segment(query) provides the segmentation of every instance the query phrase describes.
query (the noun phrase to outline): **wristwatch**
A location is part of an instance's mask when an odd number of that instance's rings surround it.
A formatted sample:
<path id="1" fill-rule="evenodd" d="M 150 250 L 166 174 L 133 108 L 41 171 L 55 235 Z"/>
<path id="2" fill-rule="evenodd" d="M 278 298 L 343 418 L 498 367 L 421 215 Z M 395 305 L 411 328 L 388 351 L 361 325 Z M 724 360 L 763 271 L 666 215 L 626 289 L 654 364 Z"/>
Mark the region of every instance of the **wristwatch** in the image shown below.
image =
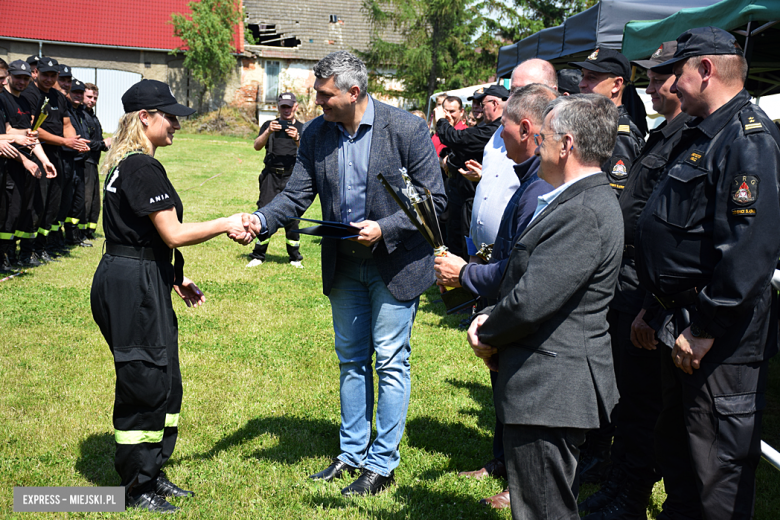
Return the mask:
<path id="1" fill-rule="evenodd" d="M 691 323 L 690 328 L 691 333 L 694 337 L 702 339 L 713 339 L 714 337 L 693 323 Z"/>

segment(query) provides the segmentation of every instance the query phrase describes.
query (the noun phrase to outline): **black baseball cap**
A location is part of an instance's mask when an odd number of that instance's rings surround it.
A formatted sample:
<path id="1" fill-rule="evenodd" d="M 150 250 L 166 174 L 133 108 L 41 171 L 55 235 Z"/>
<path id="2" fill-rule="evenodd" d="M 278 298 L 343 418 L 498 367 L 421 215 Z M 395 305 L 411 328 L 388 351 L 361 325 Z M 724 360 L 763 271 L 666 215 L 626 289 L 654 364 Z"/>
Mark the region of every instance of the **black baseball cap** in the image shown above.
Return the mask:
<path id="1" fill-rule="evenodd" d="M 483 91 L 485 92 L 480 96 L 480 100 L 487 96 L 497 97 L 503 100 L 507 100 L 510 94 L 506 88 L 501 85 L 492 85 Z"/>
<path id="2" fill-rule="evenodd" d="M 26 61 L 28 64 L 34 67 L 37 67 L 37 65 L 40 59 L 40 57 L 36 55 L 32 55 L 27 58 Z"/>
<path id="3" fill-rule="evenodd" d="M 78 91 L 84 92 L 86 89 L 85 84 L 79 80 L 74 78 L 72 84 L 71 88 L 71 92 Z"/>
<path id="4" fill-rule="evenodd" d="M 673 57 L 677 48 L 677 41 L 669 41 L 663 43 L 650 57 L 648 60 L 635 60 L 631 62 L 634 65 L 645 69 L 649 69 L 667 61 Z"/>
<path id="5" fill-rule="evenodd" d="M 579 84 L 583 75 L 579 69 L 562 69 L 557 72 L 558 91 L 561 93 L 576 94 L 580 93 Z"/>
<path id="6" fill-rule="evenodd" d="M 484 87 L 481 87 L 475 91 L 473 95 L 467 98 L 468 101 L 476 100 L 479 101 L 484 97 L 484 93 L 485 91 Z"/>
<path id="7" fill-rule="evenodd" d="M 8 70 L 9 74 L 17 76 L 25 75 L 31 77 L 31 66 L 26 62 L 22 60 L 15 60 L 9 64 Z"/>
<path id="8" fill-rule="evenodd" d="M 277 101 L 277 106 L 285 106 L 292 107 L 297 101 L 296 96 L 292 93 L 286 92 L 279 95 Z"/>
<path id="9" fill-rule="evenodd" d="M 57 60 L 53 58 L 45 57 L 41 57 L 38 62 L 37 70 L 41 73 L 50 72 L 59 72 L 59 64 Z"/>
<path id="10" fill-rule="evenodd" d="M 197 110 L 179 104 L 173 95 L 171 90 L 168 84 L 155 80 L 144 79 L 130 87 L 121 97 L 125 113 L 135 112 L 143 109 L 148 110 L 156 109 L 168 114 L 182 117 L 192 115 Z"/>
<path id="11" fill-rule="evenodd" d="M 674 65 L 678 62 L 691 57 L 711 55 L 736 55 L 743 56 L 743 52 L 735 37 L 726 31 L 716 27 L 709 26 L 691 29 L 685 32 L 677 38 L 677 48 L 672 58 L 650 69 L 661 74 L 669 74 L 673 72 Z"/>
<path id="12" fill-rule="evenodd" d="M 617 76 L 623 77 L 625 81 L 629 81 L 631 74 L 631 68 L 628 59 L 621 53 L 613 49 L 605 48 L 597 48 L 582 62 L 570 62 L 569 65 L 578 69 L 583 69 L 599 73 L 605 73 Z"/>
<path id="13" fill-rule="evenodd" d="M 62 77 L 72 77 L 72 72 L 70 67 L 66 65 L 62 64 L 59 64 L 59 76 Z"/>

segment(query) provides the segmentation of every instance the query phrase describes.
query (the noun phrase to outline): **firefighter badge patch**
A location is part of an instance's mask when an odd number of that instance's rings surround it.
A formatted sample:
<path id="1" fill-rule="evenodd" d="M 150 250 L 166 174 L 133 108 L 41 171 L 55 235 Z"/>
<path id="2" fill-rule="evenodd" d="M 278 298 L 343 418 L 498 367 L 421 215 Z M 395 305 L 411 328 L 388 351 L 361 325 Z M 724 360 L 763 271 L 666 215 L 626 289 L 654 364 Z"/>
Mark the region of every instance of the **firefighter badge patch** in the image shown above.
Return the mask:
<path id="1" fill-rule="evenodd" d="M 619 178 L 625 177 L 628 172 L 626 167 L 623 161 L 619 159 L 614 165 L 612 169 L 612 176 Z"/>
<path id="2" fill-rule="evenodd" d="M 758 197 L 759 180 L 757 177 L 749 175 L 740 175 L 735 177 L 732 184 L 732 201 L 736 204 L 742 206 L 748 205 L 754 203 Z"/>
<path id="3" fill-rule="evenodd" d="M 587 58 L 588 61 L 592 61 L 597 59 L 598 57 L 599 51 L 598 47 L 594 52 L 590 54 Z"/>

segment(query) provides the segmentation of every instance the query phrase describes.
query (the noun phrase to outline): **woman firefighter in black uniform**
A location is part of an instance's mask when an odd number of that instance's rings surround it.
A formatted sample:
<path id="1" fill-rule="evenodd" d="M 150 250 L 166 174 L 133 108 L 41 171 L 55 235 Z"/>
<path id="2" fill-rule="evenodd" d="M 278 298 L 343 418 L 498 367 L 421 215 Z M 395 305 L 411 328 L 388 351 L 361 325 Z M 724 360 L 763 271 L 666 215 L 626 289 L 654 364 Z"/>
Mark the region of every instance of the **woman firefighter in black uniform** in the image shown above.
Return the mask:
<path id="1" fill-rule="evenodd" d="M 106 174 L 103 216 L 106 250 L 94 275 L 91 293 L 92 313 L 115 358 L 116 386 L 113 418 L 116 445 L 115 466 L 126 489 L 127 506 L 163 512 L 177 510 L 164 497 L 195 495 L 171 483 L 160 469 L 173 453 L 182 398 L 182 384 L 179 364 L 177 318 L 172 308 L 171 293 L 172 288 L 189 306 L 198 306 L 206 300 L 194 282 L 182 276 L 183 258 L 176 248 L 203 242 L 221 234 L 243 235 L 242 214 L 201 223 L 182 224 L 182 204 L 163 167 L 154 157 L 157 148 L 171 145 L 174 132 L 180 128 L 177 116 L 190 116 L 194 110 L 177 103 L 167 84 L 152 80 L 143 80 L 130 88 L 122 97 L 125 114 L 121 118 L 103 169 Z"/>

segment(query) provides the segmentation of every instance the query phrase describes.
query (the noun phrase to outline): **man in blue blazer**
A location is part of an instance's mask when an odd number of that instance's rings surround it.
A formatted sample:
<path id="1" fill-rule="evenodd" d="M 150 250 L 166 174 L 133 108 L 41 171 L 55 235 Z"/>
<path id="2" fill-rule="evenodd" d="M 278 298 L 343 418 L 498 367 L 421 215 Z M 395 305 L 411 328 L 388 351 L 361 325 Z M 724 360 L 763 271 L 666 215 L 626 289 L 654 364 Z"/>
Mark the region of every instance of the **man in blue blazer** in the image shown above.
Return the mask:
<path id="1" fill-rule="evenodd" d="M 325 469 L 310 478 L 329 482 L 345 473 L 361 475 L 341 492 L 345 495 L 367 495 L 377 493 L 391 483 L 400 460 L 399 447 L 405 424 L 411 388 L 409 355 L 411 330 L 421 293 L 435 282 L 432 249 L 376 178 L 379 173 L 398 188 L 406 187 L 400 173 L 404 168 L 418 189 L 429 188 L 438 212 L 443 211 L 446 202 L 437 158 L 424 121 L 402 110 L 380 103 L 367 95 L 367 70 L 362 60 L 343 50 L 328 55 L 314 66 L 316 101 L 324 113 L 304 127 L 295 167 L 286 188 L 273 201 L 252 215 L 252 231 L 264 240 L 294 217 L 300 217 L 319 194 L 323 219 L 358 226 L 360 235 L 354 240 L 322 239 L 323 292 L 331 300 L 336 350 L 340 366 L 340 394 L 341 402 L 340 455 Z M 375 353 L 379 395 L 376 410 L 377 439 L 370 443 L 374 403 L 371 359 Z"/>

